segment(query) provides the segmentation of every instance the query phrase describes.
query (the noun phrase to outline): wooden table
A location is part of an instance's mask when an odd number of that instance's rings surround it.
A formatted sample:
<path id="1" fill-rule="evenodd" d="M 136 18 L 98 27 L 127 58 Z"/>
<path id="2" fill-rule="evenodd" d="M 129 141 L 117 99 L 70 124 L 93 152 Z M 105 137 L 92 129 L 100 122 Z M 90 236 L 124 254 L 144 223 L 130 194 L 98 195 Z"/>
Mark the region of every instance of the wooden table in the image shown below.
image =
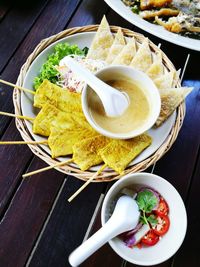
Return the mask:
<path id="1" fill-rule="evenodd" d="M 200 139 L 200 71 L 199 67 L 200 53 L 188 50 L 163 41 L 148 34 L 128 23 L 109 8 L 103 1 L 85 0 L 37 0 L 33 1 L 0 1 L 0 77 L 11 82 L 16 82 L 21 67 L 28 56 L 41 39 L 57 33 L 67 28 L 90 24 L 98 24 L 105 13 L 111 25 L 118 25 L 143 33 L 157 44 L 161 42 L 163 51 L 167 54 L 177 68 L 183 68 L 189 52 L 190 57 L 183 80 L 183 85 L 195 87 L 193 91 L 186 100 L 187 111 L 183 126 L 176 141 L 170 150 L 155 166 L 154 173 L 162 176 L 174 185 L 184 199 L 188 214 L 188 228 L 186 237 L 183 244 L 175 256 L 158 266 L 167 267 L 200 267 L 200 259 L 199 247 L 200 239 L 200 203 L 199 199 L 200 179 L 200 155 L 199 151 Z M 69 266 L 67 259 L 70 252 L 80 244 L 82 240 L 100 227 L 99 212 L 103 197 L 110 184 L 105 183 L 97 184 L 92 184 L 86 189 L 70 205 L 66 199 L 82 185 L 82 181 L 53 170 L 22 180 L 23 173 L 46 166 L 40 159 L 33 155 L 27 146 L 14 146 L 0 146 L 0 267 L 20 267 L 24 266 L 41 267 Z M 113 267 L 124 266 L 134 266 L 124 261 L 113 252 L 109 246 L 105 246 L 88 259 L 82 266 L 109 266 Z M 16 129 L 14 119 L 7 117 L 1 116 L 0 123 L 1 140 L 22 140 Z M 0 83 L 0 111 L 13 112 L 12 90 Z M 151 168 L 146 171 L 150 172 Z"/>

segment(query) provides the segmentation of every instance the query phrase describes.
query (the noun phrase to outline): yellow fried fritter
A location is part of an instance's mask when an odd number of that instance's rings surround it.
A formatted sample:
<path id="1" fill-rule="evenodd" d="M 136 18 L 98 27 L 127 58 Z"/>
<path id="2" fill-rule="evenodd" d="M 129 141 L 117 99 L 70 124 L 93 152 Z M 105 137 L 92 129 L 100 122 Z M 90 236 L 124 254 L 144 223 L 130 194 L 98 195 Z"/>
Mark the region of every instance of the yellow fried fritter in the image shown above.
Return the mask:
<path id="1" fill-rule="evenodd" d="M 33 132 L 40 135 L 45 136 L 49 136 L 50 134 L 50 128 L 65 129 L 67 129 L 72 128 L 70 129 L 86 128 L 90 130 L 92 130 L 92 128 L 86 120 L 84 114 L 80 112 L 63 112 L 49 103 L 45 103 L 42 108 L 36 117 L 33 124 Z"/>
<path id="2" fill-rule="evenodd" d="M 80 142 L 75 144 L 73 147 L 73 160 L 80 168 L 83 171 L 88 169 L 92 166 L 99 164 L 102 162 L 102 159 L 100 155 L 98 154 L 99 150 L 106 146 L 110 141 L 110 139 L 105 137 L 106 136 L 98 135 L 97 136 L 89 138 L 86 139 Z"/>
<path id="3" fill-rule="evenodd" d="M 147 147 L 151 144 L 152 140 L 150 136 L 146 134 L 144 134 L 134 138 L 126 140 L 113 140 L 105 147 L 99 151 L 99 154 L 102 158 L 105 163 L 110 167 L 120 174 L 122 174 L 125 169 L 132 160 L 138 155 Z"/>
<path id="4" fill-rule="evenodd" d="M 48 144 L 51 150 L 52 156 L 52 158 L 56 158 L 56 157 L 69 155 L 73 153 L 73 152 L 72 148 L 74 144 L 78 143 L 83 140 L 96 135 L 98 134 L 96 132 L 92 130 L 93 131 L 84 128 L 74 129 L 63 129 L 51 128 L 51 133 L 48 139 Z"/>
<path id="5" fill-rule="evenodd" d="M 67 90 L 65 90 L 58 86 L 52 83 L 47 80 L 44 80 L 40 86 L 38 88 L 34 97 L 34 107 L 41 108 L 42 108 L 44 104 L 48 103 L 61 110 L 65 112 L 82 112 L 81 101 L 81 96 L 80 94 L 75 92 L 71 92 Z"/>

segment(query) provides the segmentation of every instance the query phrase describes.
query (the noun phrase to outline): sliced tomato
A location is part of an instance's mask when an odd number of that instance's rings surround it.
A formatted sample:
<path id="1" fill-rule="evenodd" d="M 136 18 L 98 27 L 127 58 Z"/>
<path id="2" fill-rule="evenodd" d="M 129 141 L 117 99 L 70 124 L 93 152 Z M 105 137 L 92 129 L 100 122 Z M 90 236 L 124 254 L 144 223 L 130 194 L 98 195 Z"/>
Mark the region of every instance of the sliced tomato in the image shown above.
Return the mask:
<path id="1" fill-rule="evenodd" d="M 159 240 L 159 236 L 156 234 L 155 233 L 153 230 L 150 230 L 141 240 L 142 244 L 144 244 L 148 246 L 152 246 L 156 244 Z"/>
<path id="2" fill-rule="evenodd" d="M 162 214 L 158 215 L 157 214 L 156 218 L 158 222 L 153 228 L 154 233 L 157 235 L 161 236 L 165 234 L 168 230 L 170 225 L 170 221 L 168 216 L 166 215 L 160 215 Z"/>
<path id="3" fill-rule="evenodd" d="M 169 208 L 167 202 L 162 198 L 161 198 L 157 209 L 155 211 L 156 214 L 161 215 L 167 215 L 169 211 Z"/>

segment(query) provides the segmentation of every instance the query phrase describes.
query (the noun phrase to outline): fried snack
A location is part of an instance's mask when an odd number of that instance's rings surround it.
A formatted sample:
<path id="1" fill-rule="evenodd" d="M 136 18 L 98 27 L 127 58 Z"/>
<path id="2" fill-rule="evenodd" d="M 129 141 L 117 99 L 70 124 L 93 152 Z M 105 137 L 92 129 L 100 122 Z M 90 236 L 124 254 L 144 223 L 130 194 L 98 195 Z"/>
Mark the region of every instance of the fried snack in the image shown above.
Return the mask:
<path id="1" fill-rule="evenodd" d="M 135 68 L 141 71 L 145 72 L 149 68 L 152 63 L 152 59 L 151 52 L 148 42 L 148 38 L 145 38 L 144 42 L 141 44 L 138 50 L 133 58 L 133 59 L 130 64 L 130 66 Z"/>
<path id="2" fill-rule="evenodd" d="M 160 114 L 155 124 L 156 127 L 159 127 L 173 112 L 181 103 L 192 90 L 194 88 L 190 87 L 182 87 L 180 88 L 173 88 L 162 90 L 160 91 L 161 99 L 161 109 Z"/>
<path id="3" fill-rule="evenodd" d="M 125 169 L 132 160 L 138 155 L 147 147 L 151 144 L 152 140 L 150 136 L 146 134 L 144 134 L 134 138 L 126 140 L 113 140 L 104 148 L 99 151 L 99 154 L 105 163 L 110 167 L 120 174 L 124 174 L 123 173 Z"/>
<path id="4" fill-rule="evenodd" d="M 38 88 L 34 97 L 34 107 L 41 108 L 42 108 L 44 104 L 48 103 L 61 110 L 67 112 L 82 112 L 81 101 L 81 95 L 78 93 L 68 91 L 70 90 L 65 90 L 58 86 L 52 83 L 47 80 L 44 80 L 40 86 Z"/>
<path id="5" fill-rule="evenodd" d="M 51 125 L 52 128 L 63 129 L 74 129 L 85 128 L 89 130 L 93 130 L 93 129 L 86 120 L 84 114 L 79 112 L 64 112 L 60 111 L 56 119 L 54 120 L 52 120 Z"/>
<path id="6" fill-rule="evenodd" d="M 86 139 L 80 142 L 75 144 L 73 147 L 73 160 L 80 168 L 83 171 L 88 169 L 92 166 L 99 164 L 103 161 L 101 156 L 98 154 L 99 150 L 106 146 L 111 140 L 111 139 L 101 135 L 97 135 L 97 136 L 89 138 Z"/>
<path id="7" fill-rule="evenodd" d="M 33 124 L 33 132 L 34 134 L 38 134 L 44 136 L 49 136 L 50 134 L 50 129 L 52 121 L 57 117 L 60 111 L 55 107 L 47 103 L 43 107 L 35 118 Z"/>
<path id="8" fill-rule="evenodd" d="M 171 8 L 162 8 L 159 10 L 149 10 L 143 11 L 139 13 L 142 18 L 145 19 L 149 20 L 153 19 L 157 17 L 163 17 L 161 16 L 170 17 L 177 16 L 179 13 L 179 11 Z"/>
<path id="9" fill-rule="evenodd" d="M 127 43 L 115 59 L 113 60 L 112 64 L 119 65 L 117 64 L 122 65 L 129 65 L 131 62 L 136 53 L 136 44 L 135 39 L 133 36 Z"/>
<path id="10" fill-rule="evenodd" d="M 160 51 L 156 56 L 156 58 L 154 62 L 152 64 L 148 69 L 146 72 L 146 73 L 151 79 L 155 79 L 160 77 L 163 73 L 162 55 Z"/>
<path id="11" fill-rule="evenodd" d="M 173 1 L 171 0 L 140 0 L 140 6 L 141 10 L 151 9 L 152 8 L 160 8 L 166 6 L 167 6 Z"/>
<path id="12" fill-rule="evenodd" d="M 87 58 L 92 59 L 104 60 L 107 58 L 109 51 L 114 39 L 110 30 L 110 27 L 107 21 L 105 16 L 103 16 L 103 18 L 99 26 L 95 36 L 89 49 L 87 56 Z"/>
<path id="13" fill-rule="evenodd" d="M 86 120 L 84 115 L 80 112 L 64 112 L 60 110 L 54 106 L 48 103 L 46 103 L 40 111 L 36 117 L 33 123 L 33 132 L 34 134 L 38 134 L 44 136 L 49 136 L 51 131 L 50 129 L 53 128 L 60 129 L 87 128 L 88 130 L 92 130 L 92 128 Z"/>
<path id="14" fill-rule="evenodd" d="M 74 145 L 85 139 L 98 135 L 94 130 L 91 130 L 84 128 L 63 129 L 51 128 L 51 133 L 48 139 L 48 144 L 51 150 L 52 156 L 52 158 L 56 158 L 56 157 L 69 155 L 73 153 L 73 148 L 72 150 L 73 145 Z"/>
<path id="15" fill-rule="evenodd" d="M 168 21 L 163 21 L 159 16 L 155 16 L 155 20 L 159 25 L 163 26 L 166 30 L 176 33 L 187 32 L 200 33 L 200 19 L 199 17 L 195 17 L 192 15 L 187 14 L 185 13 L 179 12 L 178 16 L 169 18 Z"/>
<path id="16" fill-rule="evenodd" d="M 114 60 L 116 57 L 121 51 L 125 45 L 125 40 L 123 34 L 121 30 L 121 29 L 120 27 L 117 33 L 116 33 L 114 41 L 112 45 L 109 50 L 108 57 L 107 55 L 106 62 L 109 64 L 111 64 Z"/>
<path id="17" fill-rule="evenodd" d="M 167 89 L 172 87 L 173 79 L 174 79 L 175 71 L 171 71 L 155 79 L 153 79 L 153 81 L 159 90 L 162 90 Z"/>

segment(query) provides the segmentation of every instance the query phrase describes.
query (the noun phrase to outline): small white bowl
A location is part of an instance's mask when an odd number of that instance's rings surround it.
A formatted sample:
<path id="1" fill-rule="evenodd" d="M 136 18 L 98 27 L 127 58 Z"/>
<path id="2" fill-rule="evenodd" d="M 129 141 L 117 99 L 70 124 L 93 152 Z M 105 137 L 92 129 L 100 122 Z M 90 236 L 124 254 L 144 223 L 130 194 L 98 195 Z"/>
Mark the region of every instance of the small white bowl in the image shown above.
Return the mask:
<path id="1" fill-rule="evenodd" d="M 149 247 L 144 247 L 140 249 L 136 247 L 133 249 L 127 247 L 121 239 L 117 237 L 113 239 L 109 242 L 110 245 L 116 253 L 124 259 L 131 263 L 144 266 L 155 265 L 161 263 L 165 261 L 175 254 L 181 245 L 184 239 L 186 233 L 187 225 L 187 217 L 185 207 L 183 202 L 179 194 L 175 188 L 168 182 L 164 179 L 156 175 L 148 173 L 136 173 L 125 176 L 118 181 L 111 187 L 106 196 L 104 200 L 101 213 L 101 217 L 102 225 L 107 221 L 110 215 L 110 208 L 113 204 L 114 201 L 118 198 L 118 194 L 122 191 L 123 188 L 128 188 L 131 186 L 138 185 L 142 187 L 147 186 L 152 188 L 159 192 L 163 197 L 169 205 L 169 209 L 170 227 L 168 231 L 156 245 Z"/>
<path id="2" fill-rule="evenodd" d="M 145 123 L 138 128 L 131 131 L 127 133 L 114 133 L 107 130 L 98 125 L 92 117 L 88 105 L 88 94 L 89 90 L 93 90 L 89 86 L 85 86 L 82 92 L 82 107 L 86 118 L 90 124 L 95 130 L 103 135 L 111 138 L 122 139 L 128 139 L 139 135 L 145 132 L 151 128 L 154 124 L 159 116 L 161 105 L 160 95 L 157 88 L 151 79 L 146 74 L 131 67 L 119 65 L 109 66 L 102 69 L 95 74 L 98 78 L 106 82 L 110 80 L 117 80 L 125 78 L 130 79 L 134 81 L 139 84 L 146 96 L 148 100 L 150 107 L 150 112 L 148 118 Z"/>

